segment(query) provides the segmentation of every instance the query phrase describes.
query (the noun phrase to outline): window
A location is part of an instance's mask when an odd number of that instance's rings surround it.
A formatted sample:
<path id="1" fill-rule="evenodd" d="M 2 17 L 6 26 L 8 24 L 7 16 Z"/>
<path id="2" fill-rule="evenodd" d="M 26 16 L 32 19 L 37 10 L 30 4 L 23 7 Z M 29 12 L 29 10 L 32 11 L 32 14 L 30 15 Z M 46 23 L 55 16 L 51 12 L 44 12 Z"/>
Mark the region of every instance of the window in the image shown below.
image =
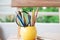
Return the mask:
<path id="1" fill-rule="evenodd" d="M 40 7 L 39 10 L 39 12 L 58 12 L 59 11 L 57 7 Z M 36 11 L 36 7 L 23 7 L 22 9 L 26 11 L 31 12 L 34 8 Z"/>
<path id="2" fill-rule="evenodd" d="M 38 18 L 37 16 L 37 21 L 35 22 L 40 23 L 59 23 L 59 8 L 55 7 L 40 7 L 39 9 Z M 25 11 L 30 12 L 32 12 L 33 9 L 37 10 L 36 9 L 36 7 L 25 7 L 21 8 Z"/>
<path id="3" fill-rule="evenodd" d="M 59 8 L 55 7 L 40 7 L 39 9 L 38 16 L 36 22 L 39 23 L 59 23 Z M 9 6 L 0 6 L 0 22 L 15 22 L 16 18 L 16 8 L 13 8 Z M 36 10 L 36 7 L 22 7 L 22 10 L 29 12 L 32 12 L 33 9 Z M 4 13 L 4 14 L 3 15 L 3 13 Z M 2 16 L 1 17 L 1 15 L 2 15 Z"/>
<path id="4" fill-rule="evenodd" d="M 0 6 L 0 22 L 15 22 L 16 18 L 16 8 L 13 8 L 9 6 Z"/>

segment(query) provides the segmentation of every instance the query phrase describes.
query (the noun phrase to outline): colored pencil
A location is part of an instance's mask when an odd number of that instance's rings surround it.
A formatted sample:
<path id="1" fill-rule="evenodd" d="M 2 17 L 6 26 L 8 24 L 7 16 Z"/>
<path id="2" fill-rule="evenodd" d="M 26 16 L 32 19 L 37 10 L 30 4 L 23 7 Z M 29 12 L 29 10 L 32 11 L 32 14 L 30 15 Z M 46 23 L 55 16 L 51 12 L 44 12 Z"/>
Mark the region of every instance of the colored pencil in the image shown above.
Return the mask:
<path id="1" fill-rule="evenodd" d="M 24 22 L 22 21 L 21 16 L 20 18 L 18 14 L 17 17 L 22 24 L 22 26 L 24 26 Z"/>
<path id="2" fill-rule="evenodd" d="M 35 13 L 34 9 L 32 12 L 31 21 L 31 26 L 35 25 L 33 24 Z"/>
<path id="3" fill-rule="evenodd" d="M 18 20 L 16 20 L 16 23 L 21 26 L 25 27 L 26 26 L 35 26 L 36 19 L 38 14 L 39 7 L 38 6 L 36 10 L 37 11 L 33 10 L 31 16 L 28 12 L 24 11 L 18 11 L 17 18 Z M 19 21 L 19 24 L 18 22 Z"/>
<path id="4" fill-rule="evenodd" d="M 37 17 L 39 9 L 39 8 L 38 6 L 35 12 L 35 17 Z"/>

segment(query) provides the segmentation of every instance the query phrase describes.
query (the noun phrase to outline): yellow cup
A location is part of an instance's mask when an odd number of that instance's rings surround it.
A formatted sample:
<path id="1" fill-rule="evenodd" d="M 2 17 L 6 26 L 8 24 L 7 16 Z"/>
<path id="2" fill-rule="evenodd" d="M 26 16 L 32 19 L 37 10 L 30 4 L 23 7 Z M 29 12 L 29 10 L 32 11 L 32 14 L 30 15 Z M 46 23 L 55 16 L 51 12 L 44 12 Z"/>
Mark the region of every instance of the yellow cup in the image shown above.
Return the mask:
<path id="1" fill-rule="evenodd" d="M 26 27 L 21 27 L 20 29 L 20 33 L 22 40 L 35 40 L 36 38 L 37 33 L 36 28 L 35 26 L 30 26 Z"/>

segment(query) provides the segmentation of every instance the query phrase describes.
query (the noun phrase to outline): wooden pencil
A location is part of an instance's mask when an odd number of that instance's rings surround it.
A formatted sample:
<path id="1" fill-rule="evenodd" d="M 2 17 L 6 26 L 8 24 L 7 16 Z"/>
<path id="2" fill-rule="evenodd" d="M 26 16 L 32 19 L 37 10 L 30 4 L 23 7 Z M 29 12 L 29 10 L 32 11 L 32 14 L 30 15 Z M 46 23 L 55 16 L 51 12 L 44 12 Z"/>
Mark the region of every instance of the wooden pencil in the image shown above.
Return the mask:
<path id="1" fill-rule="evenodd" d="M 34 20 L 35 12 L 33 9 L 31 19 L 31 26 L 35 25 L 34 24 Z"/>

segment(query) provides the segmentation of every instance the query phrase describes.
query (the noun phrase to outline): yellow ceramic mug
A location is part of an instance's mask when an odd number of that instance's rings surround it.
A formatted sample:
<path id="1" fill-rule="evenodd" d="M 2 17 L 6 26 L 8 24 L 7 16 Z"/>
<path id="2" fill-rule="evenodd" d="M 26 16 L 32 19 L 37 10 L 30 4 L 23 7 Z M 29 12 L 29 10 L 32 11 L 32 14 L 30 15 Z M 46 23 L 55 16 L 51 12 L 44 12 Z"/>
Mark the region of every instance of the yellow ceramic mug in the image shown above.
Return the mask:
<path id="1" fill-rule="evenodd" d="M 35 26 L 30 26 L 26 27 L 21 27 L 20 29 L 20 33 L 22 40 L 35 40 L 36 38 L 37 31 L 36 30 Z"/>

